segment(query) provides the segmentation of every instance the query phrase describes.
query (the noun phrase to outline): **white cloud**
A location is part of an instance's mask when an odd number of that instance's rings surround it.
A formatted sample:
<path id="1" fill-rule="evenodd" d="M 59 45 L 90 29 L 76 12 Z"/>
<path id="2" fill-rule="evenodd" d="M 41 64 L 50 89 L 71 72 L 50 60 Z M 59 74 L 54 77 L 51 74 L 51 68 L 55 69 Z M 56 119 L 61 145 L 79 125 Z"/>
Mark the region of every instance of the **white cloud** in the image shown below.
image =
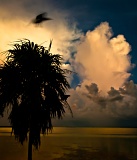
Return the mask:
<path id="1" fill-rule="evenodd" d="M 102 125 L 103 123 L 107 125 L 116 123 L 117 120 L 125 118 L 130 118 L 136 117 L 137 113 L 137 85 L 132 81 L 127 81 L 131 74 L 127 72 L 134 66 L 131 64 L 129 52 L 132 50 L 129 44 L 125 39 L 123 35 L 119 35 L 112 38 L 112 31 L 108 23 L 104 22 L 98 26 L 92 31 L 88 31 L 82 39 L 80 44 L 79 44 L 77 52 L 73 60 L 74 66 L 76 70 L 81 77 L 82 81 L 81 85 L 76 87 L 76 89 L 70 89 L 70 97 L 68 100 L 77 119 L 82 120 L 80 119 L 86 120 L 91 123 L 93 122 L 98 125 Z"/>
<path id="2" fill-rule="evenodd" d="M 84 81 L 86 79 L 93 83 L 97 83 L 101 91 L 107 92 L 110 88 L 111 87 L 113 87 L 117 89 L 122 86 L 125 81 L 130 77 L 130 73 L 126 72 L 132 68 L 132 63 L 131 65 L 129 53 L 131 49 L 130 45 L 129 44 L 125 39 L 123 35 L 118 35 L 117 37 L 111 38 L 112 37 L 112 33 L 111 28 L 107 22 L 103 22 L 105 23 L 102 23 L 98 26 L 92 31 L 88 31 L 81 41 L 81 43 L 78 47 L 77 53 L 75 56 L 75 63 L 80 64 L 84 69 L 84 73 L 82 70 L 82 73 L 79 69 L 78 72 L 83 78 Z"/>

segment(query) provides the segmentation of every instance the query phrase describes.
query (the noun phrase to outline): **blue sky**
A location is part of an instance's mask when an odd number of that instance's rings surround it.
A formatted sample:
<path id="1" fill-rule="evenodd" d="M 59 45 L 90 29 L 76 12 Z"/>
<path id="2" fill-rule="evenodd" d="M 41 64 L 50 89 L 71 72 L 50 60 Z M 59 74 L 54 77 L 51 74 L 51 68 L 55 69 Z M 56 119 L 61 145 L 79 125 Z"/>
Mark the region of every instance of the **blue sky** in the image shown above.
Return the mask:
<path id="1" fill-rule="evenodd" d="M 48 45 L 50 40 L 53 39 L 52 53 L 58 53 L 64 56 L 64 67 L 78 73 L 68 79 L 71 84 L 72 88 L 68 93 L 72 96 L 67 100 L 72 108 L 74 115 L 73 119 L 67 110 L 63 121 L 58 121 L 54 120 L 54 125 L 77 126 L 137 126 L 137 69 L 136 65 L 137 61 L 137 4 L 136 0 L 72 0 L 24 0 L 20 2 L 16 0 L 6 0 L 0 2 L 1 17 L 0 22 L 0 36 L 1 34 L 0 43 L 0 51 L 6 50 L 11 42 L 21 38 L 27 38 L 39 44 Z M 39 26 L 35 26 L 29 22 L 38 14 L 47 11 L 49 17 L 53 18 L 52 21 L 43 23 Z M 7 124 L 6 119 L 0 119 L 0 125 Z"/>
<path id="2" fill-rule="evenodd" d="M 71 16 L 73 20 L 73 18 L 77 21 L 78 25 L 78 26 L 83 32 L 87 32 L 87 30 L 92 30 L 98 25 L 102 22 L 107 21 L 113 29 L 114 35 L 123 34 L 131 46 L 132 47 L 132 51 L 130 53 L 132 57 L 132 62 L 136 64 L 137 62 L 137 34 L 137 9 L 136 11 L 137 4 L 136 0 L 120 0 L 122 1 L 117 0 L 113 1 L 114 0 L 83 0 L 77 1 L 79 0 L 71 1 L 63 1 L 63 3 L 59 0 L 57 6 L 64 10 L 68 10 L 68 13 L 69 11 Z M 132 77 L 131 77 L 136 83 L 137 81 L 136 70 L 136 66 L 131 72 L 132 73 Z"/>

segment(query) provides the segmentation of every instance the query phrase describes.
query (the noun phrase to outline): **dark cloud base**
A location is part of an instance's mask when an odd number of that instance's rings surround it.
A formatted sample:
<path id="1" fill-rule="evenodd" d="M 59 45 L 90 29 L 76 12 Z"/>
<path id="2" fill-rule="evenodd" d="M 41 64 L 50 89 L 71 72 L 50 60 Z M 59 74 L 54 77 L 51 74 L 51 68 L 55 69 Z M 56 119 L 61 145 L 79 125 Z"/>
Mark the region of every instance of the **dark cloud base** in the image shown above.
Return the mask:
<path id="1" fill-rule="evenodd" d="M 110 127 L 119 128 L 137 128 L 137 118 L 109 118 L 109 121 L 108 122 L 104 121 L 105 122 L 101 121 L 103 120 L 97 121 L 96 122 L 91 120 L 85 119 L 72 119 L 74 118 L 67 120 L 64 118 L 64 120 L 59 120 L 53 121 L 53 126 L 58 127 L 108 127 L 112 128 Z"/>

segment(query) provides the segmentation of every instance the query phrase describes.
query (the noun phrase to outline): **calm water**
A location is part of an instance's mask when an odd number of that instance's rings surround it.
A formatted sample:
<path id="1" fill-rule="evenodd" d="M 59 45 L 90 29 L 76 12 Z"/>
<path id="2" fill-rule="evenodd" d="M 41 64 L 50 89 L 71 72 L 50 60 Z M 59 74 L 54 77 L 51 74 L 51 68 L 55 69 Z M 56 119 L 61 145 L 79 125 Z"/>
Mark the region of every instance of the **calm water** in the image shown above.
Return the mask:
<path id="1" fill-rule="evenodd" d="M 137 128 L 65 128 L 55 127 L 52 134 L 41 136 L 41 146 L 39 150 L 33 150 L 33 160 L 137 160 Z M 11 128 L 0 128 L 0 160 L 27 160 L 27 142 L 25 142 L 23 146 L 18 143 L 10 134 Z"/>

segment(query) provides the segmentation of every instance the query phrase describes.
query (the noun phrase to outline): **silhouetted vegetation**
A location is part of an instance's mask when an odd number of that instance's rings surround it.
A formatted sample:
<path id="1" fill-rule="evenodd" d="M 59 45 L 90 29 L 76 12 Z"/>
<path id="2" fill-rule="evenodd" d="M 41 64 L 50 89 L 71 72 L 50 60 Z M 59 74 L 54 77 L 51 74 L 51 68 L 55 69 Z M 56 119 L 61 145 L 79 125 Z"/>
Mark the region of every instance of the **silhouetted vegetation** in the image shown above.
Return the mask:
<path id="1" fill-rule="evenodd" d="M 48 49 L 42 46 L 40 46 L 28 40 L 20 40 L 12 44 L 14 47 L 6 52 L 6 60 L 0 67 L 0 115 L 3 115 L 5 108 L 9 108 L 11 112 L 9 116 L 9 120 L 12 127 L 12 131 L 14 134 L 16 139 L 22 144 L 27 138 L 29 133 L 28 160 L 32 160 L 32 144 L 37 150 L 40 145 L 40 133 L 44 134 L 49 132 L 52 128 L 52 123 L 51 119 L 56 117 L 60 119 L 65 112 L 65 107 L 69 107 L 67 100 L 66 91 L 71 87 L 66 79 L 66 74 L 71 71 L 61 68 L 63 58 L 59 55 L 50 53 L 51 41 Z"/>

